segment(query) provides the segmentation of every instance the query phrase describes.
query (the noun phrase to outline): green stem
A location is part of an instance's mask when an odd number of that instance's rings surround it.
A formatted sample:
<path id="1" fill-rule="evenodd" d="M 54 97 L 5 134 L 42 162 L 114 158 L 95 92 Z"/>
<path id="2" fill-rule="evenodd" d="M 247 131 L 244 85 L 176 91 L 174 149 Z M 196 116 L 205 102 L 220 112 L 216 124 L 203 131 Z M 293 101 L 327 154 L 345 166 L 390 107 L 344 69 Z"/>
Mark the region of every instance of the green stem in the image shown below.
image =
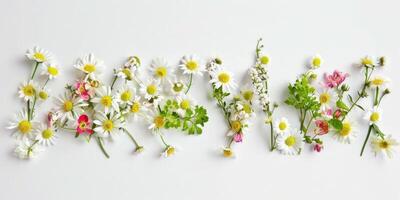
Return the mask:
<path id="1" fill-rule="evenodd" d="M 275 146 L 274 134 L 273 129 L 273 125 L 272 120 L 270 123 L 269 121 L 270 131 L 270 138 L 271 136 L 270 140 L 271 139 L 270 143 L 271 143 L 270 151 L 272 152 L 274 150 Z"/>
<path id="2" fill-rule="evenodd" d="M 159 133 L 160 138 L 163 143 L 166 147 L 169 147 L 170 145 L 166 143 L 166 142 L 162 134 L 163 133 Z"/>
<path id="3" fill-rule="evenodd" d="M 186 91 L 185 92 L 186 95 L 188 93 L 190 89 L 192 84 L 193 74 L 192 75 L 191 73 L 189 83 Z"/>
<path id="4" fill-rule="evenodd" d="M 103 145 L 103 143 L 102 138 L 98 137 L 96 137 L 98 144 L 101 150 L 108 160 L 109 157 L 110 159 L 110 157 L 106 151 Z"/>
<path id="5" fill-rule="evenodd" d="M 32 119 L 33 117 L 34 111 L 37 99 L 35 95 L 32 107 L 30 113 L 31 111 L 30 115 Z"/>
<path id="6" fill-rule="evenodd" d="M 32 152 L 32 148 L 37 144 L 39 140 L 35 140 L 32 144 L 32 145 L 29 146 L 27 153 L 27 154 L 28 159 L 31 152 Z"/>
<path id="7" fill-rule="evenodd" d="M 115 83 L 118 78 L 118 76 L 114 76 L 114 78 L 111 85 L 111 91 L 113 88 Z"/>
<path id="8" fill-rule="evenodd" d="M 360 157 L 362 156 L 367 142 L 370 136 L 370 134 L 372 130 L 373 125 L 370 125 L 368 131 L 368 133 L 366 137 L 361 150 Z"/>
<path id="9" fill-rule="evenodd" d="M 36 73 L 39 63 L 40 62 L 36 62 L 36 64 L 34 68 L 33 72 L 30 79 L 32 80 L 34 77 Z"/>
<path id="10" fill-rule="evenodd" d="M 378 106 L 379 100 L 378 102 L 379 91 L 379 87 L 376 87 L 376 89 L 374 101 L 374 106 Z"/>
<path id="11" fill-rule="evenodd" d="M 231 137 L 230 138 L 230 139 L 227 146 L 229 147 L 227 148 L 231 148 L 231 146 L 234 140 L 233 136 Z"/>
<path id="12" fill-rule="evenodd" d="M 28 121 L 32 120 L 31 119 L 30 114 L 30 100 L 28 100 L 27 103 L 27 113 Z"/>
<path id="13" fill-rule="evenodd" d="M 127 129 L 123 128 L 122 129 L 129 137 L 133 142 L 137 148 L 138 147 L 140 146 L 136 140 L 133 136 Z"/>
<path id="14" fill-rule="evenodd" d="M 51 79 L 48 77 L 46 81 L 42 87 L 43 90 L 49 81 Z"/>

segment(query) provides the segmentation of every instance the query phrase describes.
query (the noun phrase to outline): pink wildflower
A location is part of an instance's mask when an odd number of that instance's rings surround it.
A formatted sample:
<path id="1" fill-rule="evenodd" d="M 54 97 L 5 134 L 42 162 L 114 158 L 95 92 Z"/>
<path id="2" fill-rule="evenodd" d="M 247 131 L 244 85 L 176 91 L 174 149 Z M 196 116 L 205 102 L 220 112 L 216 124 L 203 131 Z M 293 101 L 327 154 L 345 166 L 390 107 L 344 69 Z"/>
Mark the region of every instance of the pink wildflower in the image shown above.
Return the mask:
<path id="1" fill-rule="evenodd" d="M 77 123 L 77 127 L 76 129 L 77 133 L 81 134 L 84 133 L 88 133 L 89 135 L 93 134 L 93 130 L 91 129 L 91 125 L 89 117 L 85 114 L 83 114 L 79 116 Z"/>
<path id="2" fill-rule="evenodd" d="M 233 139 L 234 141 L 238 143 L 238 142 L 242 142 L 242 133 L 236 133 L 235 135 L 234 133 Z"/>
<path id="3" fill-rule="evenodd" d="M 332 88 L 337 87 L 345 81 L 345 80 L 349 75 L 348 73 L 344 73 L 337 70 L 336 70 L 331 74 L 330 75 L 326 74 L 324 76 L 324 83 L 325 87 Z"/>

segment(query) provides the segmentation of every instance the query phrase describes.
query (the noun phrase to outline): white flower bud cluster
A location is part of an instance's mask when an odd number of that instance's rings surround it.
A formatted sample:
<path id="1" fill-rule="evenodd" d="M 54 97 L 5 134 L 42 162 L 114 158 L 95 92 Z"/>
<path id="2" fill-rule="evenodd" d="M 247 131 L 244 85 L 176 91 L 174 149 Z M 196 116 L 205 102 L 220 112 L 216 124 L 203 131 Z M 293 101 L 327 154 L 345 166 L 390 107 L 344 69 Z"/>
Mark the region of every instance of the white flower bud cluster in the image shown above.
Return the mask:
<path id="1" fill-rule="evenodd" d="M 267 81 L 268 79 L 267 69 L 265 68 L 268 66 L 261 64 L 258 60 L 256 64 L 256 65 L 251 68 L 250 71 L 250 75 L 253 85 L 254 89 L 256 93 L 259 97 L 259 101 L 262 108 L 265 111 L 269 109 L 270 102 L 270 98 L 269 98 Z"/>

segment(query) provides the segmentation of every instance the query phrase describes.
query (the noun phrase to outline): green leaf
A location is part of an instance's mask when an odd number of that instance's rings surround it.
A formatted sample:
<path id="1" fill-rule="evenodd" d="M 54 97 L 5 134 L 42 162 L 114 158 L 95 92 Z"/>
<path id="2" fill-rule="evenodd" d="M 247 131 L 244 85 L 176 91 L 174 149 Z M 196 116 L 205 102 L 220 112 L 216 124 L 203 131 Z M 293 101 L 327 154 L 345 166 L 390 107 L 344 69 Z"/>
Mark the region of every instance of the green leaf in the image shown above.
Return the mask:
<path id="1" fill-rule="evenodd" d="M 347 111 L 348 109 L 349 111 L 349 107 L 341 100 L 338 100 L 336 103 L 336 105 L 337 107 Z"/>
<path id="2" fill-rule="evenodd" d="M 332 119 L 328 121 L 329 124 L 337 130 L 341 130 L 343 128 L 343 124 L 340 120 L 336 119 Z"/>

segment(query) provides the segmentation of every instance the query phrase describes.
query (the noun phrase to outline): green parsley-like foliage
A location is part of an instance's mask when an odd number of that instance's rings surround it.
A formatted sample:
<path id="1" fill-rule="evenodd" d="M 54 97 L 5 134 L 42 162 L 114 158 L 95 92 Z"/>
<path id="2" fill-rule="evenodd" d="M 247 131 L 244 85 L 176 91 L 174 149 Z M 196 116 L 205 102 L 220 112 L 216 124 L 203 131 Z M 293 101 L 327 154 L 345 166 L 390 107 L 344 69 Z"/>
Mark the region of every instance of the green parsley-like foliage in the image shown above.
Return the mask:
<path id="1" fill-rule="evenodd" d="M 307 111 L 319 112 L 320 106 L 321 106 L 319 102 L 314 94 L 315 90 L 315 88 L 309 84 L 309 80 L 307 76 L 306 75 L 302 75 L 294 84 L 289 84 L 288 88 L 289 92 L 289 95 L 285 101 L 285 103 L 294 107 L 297 109 L 301 109 Z"/>

